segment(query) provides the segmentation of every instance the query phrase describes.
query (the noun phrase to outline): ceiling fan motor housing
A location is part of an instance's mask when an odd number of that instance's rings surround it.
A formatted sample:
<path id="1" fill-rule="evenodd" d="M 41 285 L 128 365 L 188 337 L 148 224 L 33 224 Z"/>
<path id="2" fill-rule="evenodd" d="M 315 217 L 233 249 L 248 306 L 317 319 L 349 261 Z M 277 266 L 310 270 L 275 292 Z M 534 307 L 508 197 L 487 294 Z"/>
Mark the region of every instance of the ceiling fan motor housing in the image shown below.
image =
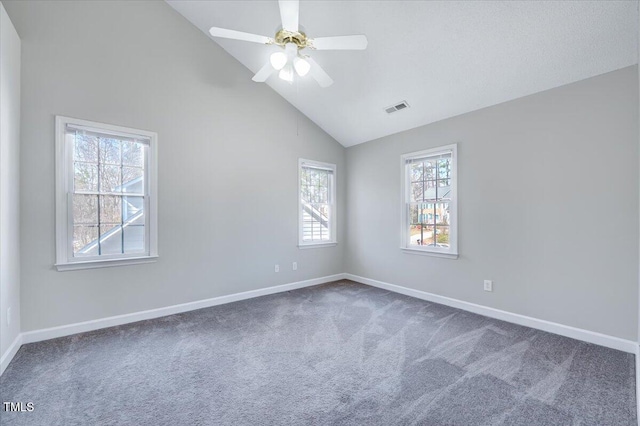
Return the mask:
<path id="1" fill-rule="evenodd" d="M 284 46 L 289 43 L 295 44 L 299 49 L 303 49 L 307 47 L 312 47 L 310 38 L 309 40 L 305 33 L 297 31 L 295 32 L 284 29 L 280 29 L 276 34 L 274 40 L 275 44 L 282 46 Z"/>

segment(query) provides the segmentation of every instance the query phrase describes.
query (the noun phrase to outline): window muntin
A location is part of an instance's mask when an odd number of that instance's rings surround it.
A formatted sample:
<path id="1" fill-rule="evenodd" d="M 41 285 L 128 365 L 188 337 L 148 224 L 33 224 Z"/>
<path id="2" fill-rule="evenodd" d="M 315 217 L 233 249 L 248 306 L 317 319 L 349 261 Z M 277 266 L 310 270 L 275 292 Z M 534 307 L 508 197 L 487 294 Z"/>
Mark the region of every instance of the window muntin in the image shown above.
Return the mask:
<path id="1" fill-rule="evenodd" d="M 156 256 L 156 203 L 150 202 L 155 193 L 155 157 L 154 148 L 157 137 L 155 133 L 61 117 L 57 117 L 56 124 L 57 162 L 57 265 L 138 258 Z"/>
<path id="2" fill-rule="evenodd" d="M 457 255 L 456 214 L 456 145 L 403 155 L 402 160 L 404 177 L 403 218 L 403 248 L 438 253 Z"/>
<path id="3" fill-rule="evenodd" d="M 335 233 L 335 165 L 306 160 L 300 160 L 299 169 L 299 245 L 331 244 L 336 242 Z"/>

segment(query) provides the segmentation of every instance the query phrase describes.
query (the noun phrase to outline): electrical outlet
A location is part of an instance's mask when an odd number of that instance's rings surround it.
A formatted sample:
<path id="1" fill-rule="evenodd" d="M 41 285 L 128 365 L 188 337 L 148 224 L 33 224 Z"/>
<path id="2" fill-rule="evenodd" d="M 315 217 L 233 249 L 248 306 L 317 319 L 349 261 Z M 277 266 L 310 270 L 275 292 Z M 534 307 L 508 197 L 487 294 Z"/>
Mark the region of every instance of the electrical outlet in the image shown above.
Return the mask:
<path id="1" fill-rule="evenodd" d="M 493 282 L 490 280 L 484 280 L 484 289 L 485 291 L 492 292 L 493 290 Z"/>
<path id="2" fill-rule="evenodd" d="M 11 308 L 10 306 L 7 310 L 7 325 L 11 325 Z"/>
<path id="3" fill-rule="evenodd" d="M 275 267 L 275 272 L 278 273 L 280 269 L 278 264 L 276 264 Z"/>
<path id="4" fill-rule="evenodd" d="M 296 271 L 298 268 L 297 262 L 293 262 L 292 266 L 292 270 Z"/>

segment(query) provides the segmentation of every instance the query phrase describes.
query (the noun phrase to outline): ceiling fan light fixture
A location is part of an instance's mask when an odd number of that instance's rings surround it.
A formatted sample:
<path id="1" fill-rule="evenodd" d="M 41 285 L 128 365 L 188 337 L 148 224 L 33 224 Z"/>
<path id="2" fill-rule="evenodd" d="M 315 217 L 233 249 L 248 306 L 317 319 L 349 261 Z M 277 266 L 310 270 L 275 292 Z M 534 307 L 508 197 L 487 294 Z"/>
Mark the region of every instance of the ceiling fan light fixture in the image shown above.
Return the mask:
<path id="1" fill-rule="evenodd" d="M 286 64 L 288 59 L 286 54 L 283 52 L 274 52 L 270 57 L 270 62 L 274 69 L 278 70 L 282 70 Z"/>
<path id="2" fill-rule="evenodd" d="M 300 77 L 304 77 L 309 71 L 311 67 L 311 66 L 308 61 L 302 58 L 298 57 L 297 56 L 294 60 L 294 67 L 296 72 Z"/>
<path id="3" fill-rule="evenodd" d="M 300 0 L 278 0 L 282 25 L 273 38 L 234 30 L 215 27 L 210 28 L 209 33 L 213 37 L 244 41 L 279 47 L 283 50 L 271 54 L 268 62 L 264 64 L 251 80 L 258 82 L 265 82 L 275 71 L 279 71 L 279 78 L 292 84 L 296 75 L 303 77 L 308 74 L 322 87 L 329 87 L 334 81 L 310 55 L 300 55 L 299 51 L 306 48 L 314 50 L 364 50 L 367 46 L 367 39 L 365 35 L 355 35 L 309 38 L 299 23 L 299 6 Z"/>
<path id="4" fill-rule="evenodd" d="M 289 83 L 293 83 L 293 70 L 290 64 L 281 69 L 279 73 L 279 78 Z"/>

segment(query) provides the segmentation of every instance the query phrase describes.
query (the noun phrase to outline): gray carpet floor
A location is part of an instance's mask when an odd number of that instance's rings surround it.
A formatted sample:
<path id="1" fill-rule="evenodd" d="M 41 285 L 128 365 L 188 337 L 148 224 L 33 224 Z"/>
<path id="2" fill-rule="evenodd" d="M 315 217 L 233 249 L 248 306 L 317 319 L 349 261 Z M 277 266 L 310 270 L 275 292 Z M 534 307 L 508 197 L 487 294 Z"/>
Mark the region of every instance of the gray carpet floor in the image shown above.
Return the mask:
<path id="1" fill-rule="evenodd" d="M 1 401 L 34 402 L 35 410 L 29 413 L 0 412 L 2 425 L 414 425 L 636 425 L 634 359 L 632 355 L 346 281 L 333 283 L 23 346 L 0 379 Z"/>

